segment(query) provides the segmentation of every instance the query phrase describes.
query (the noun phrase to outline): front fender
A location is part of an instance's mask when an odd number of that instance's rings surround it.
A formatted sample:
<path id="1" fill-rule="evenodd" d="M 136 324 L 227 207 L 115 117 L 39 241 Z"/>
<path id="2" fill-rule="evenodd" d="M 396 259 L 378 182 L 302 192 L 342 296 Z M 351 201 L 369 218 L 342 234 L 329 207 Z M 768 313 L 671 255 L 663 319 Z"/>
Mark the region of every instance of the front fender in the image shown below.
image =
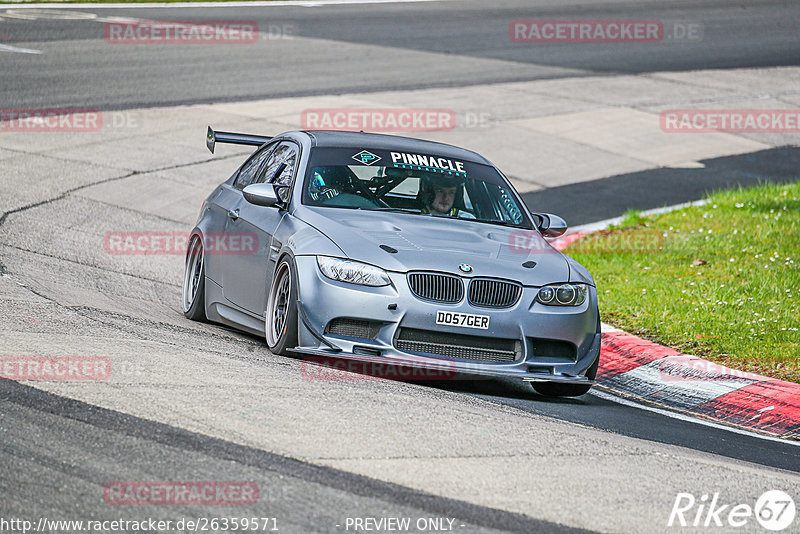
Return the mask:
<path id="1" fill-rule="evenodd" d="M 346 257 L 344 251 L 318 229 L 291 215 L 287 215 L 281 221 L 275 233 L 275 241 L 280 244 L 280 251 L 278 256 L 288 253 L 294 256 L 317 255 L 325 255 L 341 257 Z"/>

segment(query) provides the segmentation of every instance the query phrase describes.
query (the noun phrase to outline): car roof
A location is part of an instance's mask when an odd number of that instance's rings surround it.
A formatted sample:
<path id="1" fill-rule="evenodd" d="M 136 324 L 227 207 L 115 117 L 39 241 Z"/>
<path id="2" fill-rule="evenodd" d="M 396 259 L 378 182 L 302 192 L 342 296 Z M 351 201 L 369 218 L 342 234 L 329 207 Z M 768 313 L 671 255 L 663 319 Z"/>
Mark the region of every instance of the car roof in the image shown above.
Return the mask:
<path id="1" fill-rule="evenodd" d="M 308 130 L 304 132 L 311 137 L 314 146 L 318 147 L 371 149 L 377 149 L 435 154 L 435 155 L 485 164 L 492 165 L 487 159 L 475 152 L 443 143 L 393 135 L 357 132 L 314 130 Z"/>

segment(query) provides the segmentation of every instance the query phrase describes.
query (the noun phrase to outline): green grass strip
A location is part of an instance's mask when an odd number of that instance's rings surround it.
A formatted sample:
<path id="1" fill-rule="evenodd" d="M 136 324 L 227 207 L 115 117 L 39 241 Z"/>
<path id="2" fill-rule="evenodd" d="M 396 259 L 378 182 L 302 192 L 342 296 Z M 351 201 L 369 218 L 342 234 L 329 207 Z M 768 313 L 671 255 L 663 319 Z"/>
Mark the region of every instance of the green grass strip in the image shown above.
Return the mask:
<path id="1" fill-rule="evenodd" d="M 598 288 L 601 316 L 605 322 L 652 341 L 734 368 L 800 383 L 800 183 L 785 185 L 762 185 L 758 187 L 717 192 L 708 197 L 708 204 L 682 209 L 661 215 L 643 217 L 636 212 L 627 213 L 620 225 L 577 241 L 565 250 L 593 273 Z"/>

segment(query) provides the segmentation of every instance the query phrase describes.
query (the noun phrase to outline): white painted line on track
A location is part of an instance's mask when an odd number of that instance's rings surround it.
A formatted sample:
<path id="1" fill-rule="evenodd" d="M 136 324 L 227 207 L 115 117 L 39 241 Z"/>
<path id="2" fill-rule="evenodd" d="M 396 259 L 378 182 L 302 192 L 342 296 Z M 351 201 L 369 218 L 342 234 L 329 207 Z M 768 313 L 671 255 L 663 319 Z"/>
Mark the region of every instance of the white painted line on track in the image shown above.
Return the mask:
<path id="1" fill-rule="evenodd" d="M 43 19 L 48 20 L 77 20 L 94 19 L 98 16 L 91 13 L 87 13 L 76 11 L 63 11 L 57 10 L 39 11 L 27 9 L 8 9 L 1 14 L 6 18 L 14 19 L 31 20 Z"/>
<path id="2" fill-rule="evenodd" d="M 440 1 L 444 0 L 326 0 L 312 1 L 289 0 L 285 1 L 264 1 L 198 2 L 150 3 L 115 3 L 105 4 L 101 3 L 65 4 L 56 3 L 42 4 L 0 4 L 0 8 L 47 9 L 64 9 L 105 8 L 120 9 L 148 8 L 223 7 L 306 7 L 310 8 L 331 5 L 385 4 L 398 3 L 416 3 Z"/>
<path id="3" fill-rule="evenodd" d="M 701 418 L 697 415 L 659 408 L 642 403 L 635 402 L 614 394 L 599 390 L 596 385 L 588 394 L 593 395 L 601 399 L 627 406 L 652 412 L 661 415 L 686 422 L 694 423 L 747 436 L 764 440 L 771 441 L 796 446 L 800 446 L 800 441 L 796 441 L 758 433 L 736 427 L 713 422 Z"/>
<path id="4" fill-rule="evenodd" d="M 43 51 L 32 49 L 14 47 L 14 46 L 0 44 L 0 52 L 9 52 L 31 54 L 43 54 Z"/>

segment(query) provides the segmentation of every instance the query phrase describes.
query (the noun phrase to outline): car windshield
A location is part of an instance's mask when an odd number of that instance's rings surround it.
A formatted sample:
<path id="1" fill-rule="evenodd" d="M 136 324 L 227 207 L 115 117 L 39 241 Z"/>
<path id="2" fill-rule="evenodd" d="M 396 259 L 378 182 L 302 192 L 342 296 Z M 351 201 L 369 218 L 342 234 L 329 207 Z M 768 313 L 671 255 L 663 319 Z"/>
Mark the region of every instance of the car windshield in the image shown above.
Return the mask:
<path id="1" fill-rule="evenodd" d="M 308 172 L 304 182 L 303 203 L 310 206 L 398 212 L 420 215 L 446 217 L 531 229 L 531 224 L 515 193 L 507 182 L 493 167 L 436 155 L 407 153 L 373 149 L 361 150 L 334 148 L 317 148 L 312 153 Z"/>

